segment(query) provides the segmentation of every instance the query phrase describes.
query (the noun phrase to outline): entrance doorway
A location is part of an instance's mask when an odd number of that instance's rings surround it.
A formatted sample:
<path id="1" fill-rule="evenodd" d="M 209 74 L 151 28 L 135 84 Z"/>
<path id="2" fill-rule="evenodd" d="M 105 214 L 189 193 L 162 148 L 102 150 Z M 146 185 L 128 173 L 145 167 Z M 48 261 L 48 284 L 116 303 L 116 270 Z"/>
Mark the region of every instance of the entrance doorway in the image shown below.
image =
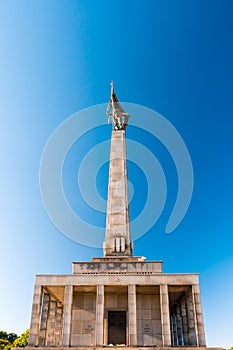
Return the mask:
<path id="1" fill-rule="evenodd" d="M 108 344 L 114 344 L 112 345 L 121 344 L 126 344 L 126 311 L 108 311 Z"/>

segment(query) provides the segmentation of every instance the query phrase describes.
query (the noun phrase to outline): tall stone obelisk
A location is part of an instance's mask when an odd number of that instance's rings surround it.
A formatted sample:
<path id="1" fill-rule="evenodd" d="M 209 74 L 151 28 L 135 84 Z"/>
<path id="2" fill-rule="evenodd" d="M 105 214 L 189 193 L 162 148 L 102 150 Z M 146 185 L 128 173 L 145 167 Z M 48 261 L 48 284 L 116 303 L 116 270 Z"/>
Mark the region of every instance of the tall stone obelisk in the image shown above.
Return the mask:
<path id="1" fill-rule="evenodd" d="M 104 257 L 93 257 L 91 262 L 72 262 L 72 274 L 54 275 L 37 275 L 35 285 L 32 309 L 29 344 L 28 350 L 91 350 L 95 349 L 104 350 L 110 347 L 120 350 L 146 350 L 150 349 L 171 350 L 223 350 L 219 348 L 206 348 L 205 336 L 198 274 L 188 274 L 162 273 L 162 261 L 146 261 L 144 256 L 132 256 L 132 246 L 130 231 L 125 135 L 129 115 L 125 113 L 117 98 L 112 83 L 111 96 L 107 113 L 113 125 L 111 142 L 106 232 L 106 236 L 104 244 Z M 23 350 L 19 348 L 12 350 Z"/>
<path id="2" fill-rule="evenodd" d="M 129 203 L 128 198 L 128 182 L 126 156 L 126 147 L 125 134 L 129 116 L 123 109 L 118 100 L 115 93 L 113 82 L 111 84 L 111 95 L 109 105 L 107 111 L 108 116 L 113 125 L 111 140 L 110 161 L 109 173 L 108 192 L 106 227 L 106 232 L 104 246 L 104 256 L 132 256 L 132 245 L 130 231 Z"/>

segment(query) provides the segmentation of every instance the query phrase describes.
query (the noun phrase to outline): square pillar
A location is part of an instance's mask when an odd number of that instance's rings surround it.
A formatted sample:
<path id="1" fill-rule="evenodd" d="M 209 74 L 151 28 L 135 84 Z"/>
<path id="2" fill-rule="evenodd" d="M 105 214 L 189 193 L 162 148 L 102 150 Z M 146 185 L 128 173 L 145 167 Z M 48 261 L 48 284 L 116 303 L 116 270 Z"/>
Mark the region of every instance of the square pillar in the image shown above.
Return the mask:
<path id="1" fill-rule="evenodd" d="M 168 286 L 166 285 L 160 285 L 160 299 L 161 315 L 162 335 L 163 347 L 170 346 L 171 346 L 171 337 L 170 320 L 169 303 L 168 290 Z"/>
<path id="2" fill-rule="evenodd" d="M 54 345 L 57 346 L 61 346 L 61 342 L 62 328 L 62 322 L 63 310 L 62 306 L 57 305 L 56 316 L 55 324 L 54 337 Z"/>
<path id="3" fill-rule="evenodd" d="M 195 311 L 193 305 L 193 299 L 192 290 L 188 290 L 186 293 L 186 301 L 187 311 L 188 329 L 188 337 L 189 345 L 192 346 L 197 346 L 196 328 L 195 315 Z"/>
<path id="4" fill-rule="evenodd" d="M 96 346 L 103 346 L 104 344 L 104 340 L 103 342 L 104 336 L 104 285 L 97 285 L 96 305 Z"/>
<path id="5" fill-rule="evenodd" d="M 73 293 L 73 286 L 71 285 L 66 285 L 65 288 L 64 308 L 63 328 L 62 337 L 62 346 L 64 347 L 68 347 L 70 346 L 70 342 L 71 322 L 72 307 Z"/>
<path id="6" fill-rule="evenodd" d="M 30 331 L 28 346 L 31 347 L 35 347 L 39 345 L 39 337 L 40 317 L 41 308 L 42 292 L 42 286 L 40 285 L 35 285 L 33 299 L 31 316 Z"/>
<path id="7" fill-rule="evenodd" d="M 183 344 L 182 323 L 180 307 L 180 305 L 179 303 L 176 307 L 176 312 L 177 328 L 178 344 L 178 346 L 182 346 L 185 344 Z"/>
<path id="8" fill-rule="evenodd" d="M 55 323 L 56 315 L 57 302 L 51 300 L 50 303 L 50 308 L 48 322 L 48 336 L 47 345 L 49 346 L 53 346 L 54 344 Z"/>
<path id="9" fill-rule="evenodd" d="M 43 293 L 42 309 L 41 314 L 40 334 L 39 342 L 39 346 L 42 347 L 47 345 L 47 334 L 48 318 L 50 303 L 50 295 L 46 293 Z"/>
<path id="10" fill-rule="evenodd" d="M 175 309 L 173 309 L 170 317 L 171 329 L 171 342 L 172 346 L 178 346 L 178 337 L 177 324 L 177 320 L 176 313 Z"/>
<path id="11" fill-rule="evenodd" d="M 202 310 L 201 299 L 200 292 L 200 288 L 199 284 L 195 284 L 194 286 L 193 284 L 193 292 L 195 307 L 196 314 L 197 330 L 197 336 L 198 346 L 202 346 L 205 347 L 206 345 L 205 334 L 204 330 L 204 326 Z"/>
<path id="12" fill-rule="evenodd" d="M 128 311 L 129 319 L 129 346 L 137 347 L 137 327 L 136 308 L 136 286 L 134 285 L 129 285 L 128 288 Z"/>
<path id="13" fill-rule="evenodd" d="M 183 298 L 181 301 L 181 314 L 183 329 L 183 338 L 184 346 L 188 346 L 189 342 L 188 337 L 188 322 L 187 318 L 186 307 L 185 301 Z"/>

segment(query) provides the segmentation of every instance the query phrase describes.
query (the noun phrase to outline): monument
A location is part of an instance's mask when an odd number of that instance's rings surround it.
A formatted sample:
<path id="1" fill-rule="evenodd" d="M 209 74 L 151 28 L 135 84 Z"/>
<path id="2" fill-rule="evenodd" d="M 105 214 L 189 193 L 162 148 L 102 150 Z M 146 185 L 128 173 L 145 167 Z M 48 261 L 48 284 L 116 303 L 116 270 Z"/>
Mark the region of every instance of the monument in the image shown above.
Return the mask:
<path id="1" fill-rule="evenodd" d="M 111 142 L 105 241 L 103 245 L 103 257 L 94 258 L 89 262 L 72 262 L 72 274 L 66 275 L 36 275 L 31 317 L 29 348 L 56 348 L 60 349 L 74 347 L 78 349 L 83 348 L 125 347 L 132 348 L 156 347 L 160 349 L 174 347 L 183 348 L 187 347 L 206 348 L 205 336 L 198 274 L 168 274 L 162 272 L 162 261 L 146 261 L 144 257 L 133 256 L 133 244 L 130 233 L 130 218 L 128 196 L 128 188 L 125 135 L 129 117 L 122 107 L 118 100 L 112 83 L 110 100 L 107 114 L 113 126 Z"/>

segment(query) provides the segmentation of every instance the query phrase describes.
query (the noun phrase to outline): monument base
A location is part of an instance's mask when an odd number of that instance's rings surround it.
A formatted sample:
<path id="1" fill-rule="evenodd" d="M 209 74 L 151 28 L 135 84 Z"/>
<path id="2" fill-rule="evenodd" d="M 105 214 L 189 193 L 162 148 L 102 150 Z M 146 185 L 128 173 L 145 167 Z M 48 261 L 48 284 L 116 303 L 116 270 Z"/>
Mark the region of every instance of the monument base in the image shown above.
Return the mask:
<path id="1" fill-rule="evenodd" d="M 151 346 L 145 347 L 133 347 L 123 346 L 125 347 L 117 346 L 111 346 L 97 347 L 99 346 L 93 347 L 65 347 L 48 347 L 47 345 L 46 350 L 71 350 L 69 349 L 76 350 L 104 350 L 108 349 L 119 350 L 136 350 L 134 349 L 141 350 L 175 350 L 173 349 L 180 350 L 191 350 L 189 349 L 196 350 L 222 350 L 222 348 L 220 347 L 197 347 L 193 346 L 185 347 L 149 347 Z M 30 350 L 45 350 L 45 347 L 28 347 L 25 349 Z M 21 350 L 24 348 L 12 348 L 12 350 Z"/>

